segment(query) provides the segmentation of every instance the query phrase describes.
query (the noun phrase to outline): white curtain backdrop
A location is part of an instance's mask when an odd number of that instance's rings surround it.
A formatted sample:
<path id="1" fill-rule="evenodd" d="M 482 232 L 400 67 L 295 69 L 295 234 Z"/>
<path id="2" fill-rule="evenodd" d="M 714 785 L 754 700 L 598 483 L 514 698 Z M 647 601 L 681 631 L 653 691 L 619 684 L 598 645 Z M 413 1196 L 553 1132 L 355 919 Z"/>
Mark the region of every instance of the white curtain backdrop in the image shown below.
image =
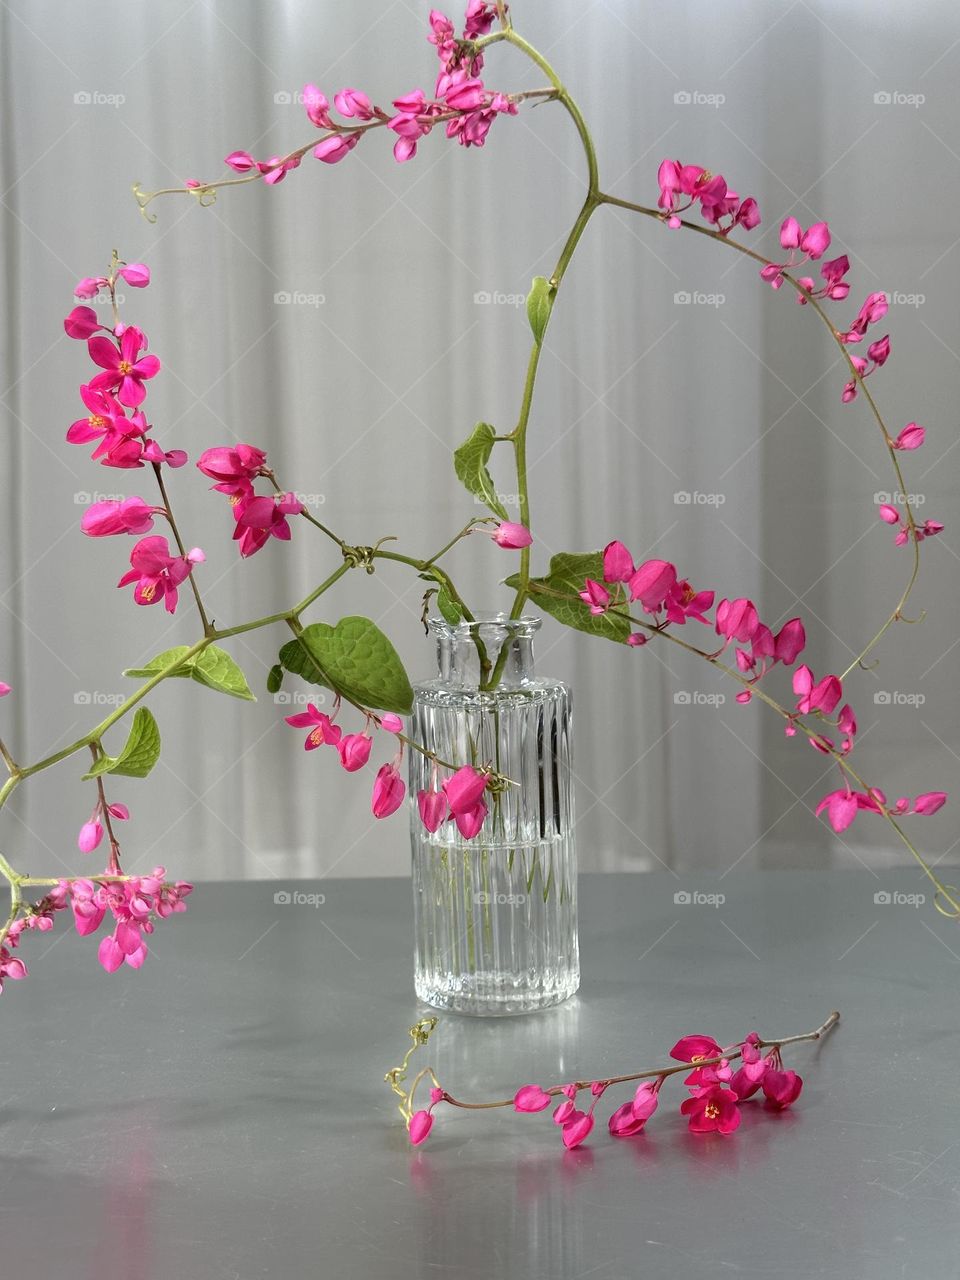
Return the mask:
<path id="1" fill-rule="evenodd" d="M 283 152 L 312 136 L 295 94 L 309 80 L 329 93 L 351 84 L 381 103 L 434 79 L 424 3 L 221 0 L 5 0 L 0 6 L 2 288 L 0 677 L 17 688 L 0 706 L 3 736 L 26 761 L 74 739 L 131 684 L 120 671 L 197 634 L 188 598 L 174 619 L 115 590 L 132 542 L 84 539 L 77 526 L 88 494 L 150 493 L 149 475 L 101 469 L 63 439 L 89 370 L 84 349 L 61 332 L 75 280 L 104 270 L 112 248 L 153 268 L 152 287 L 127 293 L 123 316 L 145 327 L 164 367 L 147 400 L 160 440 L 191 452 L 240 439 L 266 447 L 283 483 L 311 496 L 317 515 L 354 542 L 395 534 L 410 553 L 427 554 L 478 510 L 452 478 L 451 452 L 480 418 L 509 431 L 516 419 L 529 339 L 522 308 L 476 295 L 524 295 L 534 274 L 549 274 L 584 191 L 583 159 L 571 123 L 555 104 L 496 121 L 485 149 L 466 152 L 436 133 L 401 167 L 377 134 L 334 169 L 308 160 L 279 187 L 230 190 L 205 211 L 183 197 L 157 202 L 155 226 L 141 219 L 129 190 L 218 175 L 228 151 Z M 662 156 L 705 165 L 759 200 L 764 220 L 749 242 L 773 253 L 781 218 L 829 219 L 836 249 L 850 254 L 853 292 L 837 321 L 850 320 L 868 291 L 888 289 L 893 356 L 870 384 L 895 431 L 913 419 L 929 428 L 929 444 L 904 462 L 921 514 L 946 521 L 946 533 L 928 543 L 910 613 L 930 611 L 921 627 L 897 626 L 848 689 L 861 720 L 860 766 L 892 795 L 955 787 L 958 755 L 957 443 L 960 144 L 956 113 L 960 18 L 947 0 L 909 7 L 889 0 L 737 0 L 729 5 L 653 0 L 515 0 L 515 25 L 553 60 L 594 127 L 605 189 L 652 205 Z M 597 213 L 565 281 L 551 327 L 530 429 L 537 566 L 555 549 L 589 550 L 618 535 L 638 554 L 672 558 L 696 584 L 754 598 L 772 624 L 802 613 L 816 672 L 842 669 L 880 624 L 907 579 L 908 556 L 876 518 L 875 495 L 892 487 L 878 432 L 862 402 L 843 407 L 839 354 L 814 317 L 760 283 L 754 264 L 718 246 L 616 210 Z M 810 812 L 833 782 L 824 762 L 757 705 L 741 708 L 709 669 L 663 643 L 632 652 L 564 632 L 545 621 L 537 666 L 575 686 L 580 850 L 586 869 L 877 865 L 901 858 L 879 820 L 863 819 L 839 841 Z M 271 630 L 230 645 L 261 698 L 253 707 L 172 681 L 150 700 L 165 739 L 162 761 L 147 782 L 118 781 L 113 791 L 132 808 L 125 849 L 134 868 L 161 862 L 190 878 L 400 874 L 408 867 L 404 818 L 375 824 L 368 809 L 372 774 L 345 776 L 330 753 L 306 754 L 263 682 L 283 635 Z M 192 464 L 169 481 L 186 539 L 208 553 L 199 575 L 216 621 L 226 625 L 288 606 L 336 566 L 335 549 L 305 525 L 243 564 L 230 540 L 231 517 Z M 76 758 L 22 786 L 3 817 L 3 851 L 38 870 L 80 865 L 75 836 L 93 801 Z M 347 577 L 314 616 L 367 613 L 390 633 L 414 677 L 430 675 L 434 659 L 419 623 L 421 583 L 398 565 Z M 449 566 L 471 601 L 497 608 L 516 558 L 477 537 L 451 554 Z M 489 53 L 486 82 L 509 92 L 543 82 L 514 50 Z M 950 808 L 913 828 L 935 858 L 954 848 Z"/>

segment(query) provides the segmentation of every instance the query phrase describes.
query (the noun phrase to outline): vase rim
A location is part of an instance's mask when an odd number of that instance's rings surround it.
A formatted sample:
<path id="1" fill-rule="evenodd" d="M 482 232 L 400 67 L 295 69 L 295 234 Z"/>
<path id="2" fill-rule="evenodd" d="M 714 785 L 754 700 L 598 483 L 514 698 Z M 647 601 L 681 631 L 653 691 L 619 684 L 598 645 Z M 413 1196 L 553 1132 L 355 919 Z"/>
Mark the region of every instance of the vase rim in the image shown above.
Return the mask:
<path id="1" fill-rule="evenodd" d="M 504 612 L 477 615 L 473 621 L 461 621 L 453 624 L 441 617 L 431 617 L 426 621 L 432 635 L 442 638 L 471 638 L 484 631 L 497 630 L 503 633 L 504 637 L 524 639 L 532 638 L 542 625 L 542 618 L 526 614 L 518 619 L 511 618 Z"/>

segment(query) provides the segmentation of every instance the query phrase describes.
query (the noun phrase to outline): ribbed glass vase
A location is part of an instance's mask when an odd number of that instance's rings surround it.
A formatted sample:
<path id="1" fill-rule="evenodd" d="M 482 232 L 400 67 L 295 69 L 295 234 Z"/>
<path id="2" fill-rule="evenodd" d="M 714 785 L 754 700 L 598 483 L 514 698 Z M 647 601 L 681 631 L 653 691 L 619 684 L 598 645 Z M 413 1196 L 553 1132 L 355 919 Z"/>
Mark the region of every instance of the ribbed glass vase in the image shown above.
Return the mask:
<path id="1" fill-rule="evenodd" d="M 477 836 L 464 839 L 453 820 L 446 820 L 433 835 L 421 823 L 416 801 L 420 790 L 437 790 L 451 773 L 417 752 L 410 752 L 410 777 L 415 928 L 415 978 L 417 995 L 429 1005 L 475 1016 L 523 1013 L 558 1005 L 578 989 L 577 878 L 571 769 L 571 697 L 565 684 L 533 674 L 533 638 L 540 620 L 499 616 L 471 623 L 430 622 L 438 653 L 439 677 L 415 686 L 412 737 L 449 765 L 490 766 L 514 784 L 486 797 L 489 811 Z M 493 688 L 481 688 L 481 652 L 497 678 Z"/>

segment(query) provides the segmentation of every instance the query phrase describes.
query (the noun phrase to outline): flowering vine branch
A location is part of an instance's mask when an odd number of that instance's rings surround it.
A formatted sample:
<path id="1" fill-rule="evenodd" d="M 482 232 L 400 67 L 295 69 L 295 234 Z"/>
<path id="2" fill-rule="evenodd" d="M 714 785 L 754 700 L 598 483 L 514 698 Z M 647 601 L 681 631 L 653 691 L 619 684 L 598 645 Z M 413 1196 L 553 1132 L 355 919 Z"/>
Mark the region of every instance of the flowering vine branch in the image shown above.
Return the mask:
<path id="1" fill-rule="evenodd" d="M 840 833 L 863 811 L 883 816 L 934 885 L 937 910 L 960 919 L 960 892 L 940 881 L 902 829 L 900 817 L 935 813 L 948 799 L 942 790 L 891 801 L 849 764 L 858 726 L 842 685 L 903 614 L 919 573 L 920 543 L 944 528 L 935 520 L 918 521 L 907 493 L 899 455 L 924 445 L 926 429 L 912 421 L 894 435 L 866 383 L 891 355 L 888 335 L 869 342 L 864 357 L 851 351 L 887 313 L 886 295 L 872 292 L 846 327 L 834 323 L 827 306 L 849 296 L 849 258 L 824 259 L 832 238 L 825 221 L 804 228 L 791 216 L 780 226 L 781 262 L 732 239 L 733 230 L 753 231 L 762 221 L 756 199 L 737 195 L 720 174 L 665 158 L 658 169 L 658 205 L 650 207 L 605 193 L 589 128 L 577 104 L 548 60 L 516 31 L 504 0 L 469 0 L 461 34 L 443 13 L 431 11 L 429 39 L 441 63 L 433 94 L 415 88 L 384 110 L 357 89 L 345 88 L 329 99 L 313 84 L 304 89 L 305 114 L 321 135 L 285 155 L 257 161 L 248 151 L 233 151 L 225 160 L 234 177 L 135 194 L 145 218 L 157 195 L 184 194 L 210 205 L 221 188 L 258 181 L 275 187 L 311 153 L 326 166 L 338 163 L 378 129 L 392 132 L 397 162 L 413 160 L 420 142 L 437 128 L 466 148 L 484 145 L 494 121 L 529 104 L 559 103 L 583 144 L 587 189 L 550 277 L 536 276 L 526 302 L 532 339 L 515 426 L 503 432 L 481 421 L 453 456 L 458 479 L 492 514 L 471 520 L 426 558 L 397 548 L 393 536 L 355 546 L 314 516 L 277 477 L 263 449 L 247 443 L 208 447 L 195 462 L 227 504 L 238 553 L 245 559 L 291 537 L 298 518 L 335 547 L 340 560 L 323 581 L 290 609 L 220 628 L 209 616 L 196 575 L 207 556 L 184 537 L 173 510 L 166 471 L 180 471 L 188 461 L 186 450 L 162 447 L 142 407 L 161 366 L 142 329 L 120 318 L 118 280 L 137 290 L 151 283 L 148 267 L 113 256 L 106 274 L 81 280 L 64 330 L 85 345 L 95 371 L 79 389 L 85 412 L 67 431 L 68 443 L 93 446 L 93 461 L 123 471 L 152 470 L 158 501 L 135 496 L 91 504 L 80 523 L 87 537 L 137 537 L 119 587 L 133 586 L 134 604 L 177 611 L 180 587 L 188 583 L 203 634 L 126 673 L 144 683 L 77 741 L 28 765 L 0 738 L 0 756 L 9 776 L 0 788 L 0 810 L 21 782 L 80 753 L 89 753 L 94 808 L 76 838 L 81 853 L 91 854 L 107 836 L 108 856 L 104 873 L 63 878 L 26 876 L 0 854 L 0 872 L 10 888 L 10 911 L 0 930 L 0 980 L 25 977 L 26 967 L 14 953 L 25 930 L 52 928 L 55 913 L 70 904 L 78 932 L 92 934 L 109 912 L 115 928 L 100 941 L 100 961 L 106 969 L 142 965 L 155 920 L 184 909 L 189 883 L 168 880 L 162 867 L 145 878 L 125 874 L 115 825 L 130 818 L 126 804 L 107 797 L 107 780 L 146 777 L 160 756 L 160 729 L 144 700 L 169 678 L 190 679 L 217 693 L 252 700 L 245 675 L 219 642 L 275 624 L 290 632 L 265 683 L 274 694 L 288 675 L 333 692 L 329 715 L 312 702 L 286 722 L 307 732 L 304 747 L 332 746 L 347 773 L 366 767 L 376 741 L 387 741 L 393 754 L 375 773 L 370 809 L 380 819 L 398 811 L 406 795 L 399 768 L 406 749 L 424 754 L 433 764 L 431 787 L 414 797 L 422 821 L 431 833 L 452 822 L 464 840 L 476 839 L 511 781 L 488 762 L 441 759 L 405 731 L 403 717 L 413 705 L 411 684 L 391 641 L 369 618 L 305 621 L 304 614 L 353 568 L 373 574 L 382 560 L 406 566 L 421 582 L 424 616 L 433 605 L 450 624 L 475 622 L 474 614 L 441 561 L 463 538 L 485 534 L 506 551 L 520 552 L 509 616 L 519 619 L 529 601 L 573 629 L 639 649 L 654 635 L 665 637 L 741 683 L 740 704 L 756 696 L 837 766 L 843 783 L 816 806 Z M 793 709 L 773 697 L 759 682 L 778 666 L 793 667 L 807 642 L 801 618 L 790 619 L 775 634 L 749 599 L 724 597 L 714 610 L 714 590 L 695 590 L 665 559 L 635 563 L 624 542 L 612 541 L 604 551 L 554 555 L 546 574 L 533 576 L 528 433 L 544 342 L 564 275 L 594 213 L 608 205 L 716 240 L 760 264 L 760 277 L 777 291 L 786 283 L 828 328 L 848 367 L 842 402 L 863 397 L 882 435 L 897 483 L 896 503 L 879 507 L 880 520 L 896 528 L 895 543 L 912 545 L 911 572 L 894 608 L 843 672 L 816 677 L 805 663 L 792 672 Z M 502 42 L 516 49 L 545 75 L 547 86 L 508 94 L 488 88 L 482 77 L 486 52 Z M 511 522 L 498 497 L 488 465 L 507 446 L 512 453 L 520 520 Z M 478 626 L 472 633 L 478 654 L 481 690 L 495 689 L 503 673 L 507 648 L 491 661 Z M 719 648 L 700 648 L 674 633 L 690 619 L 714 627 Z M 109 755 L 104 737 L 125 717 L 131 717 L 126 741 Z M 360 722 L 346 733 L 339 717 L 346 707 Z M 102 324 L 91 300 L 108 305 L 111 322 Z M 173 540 L 151 532 L 156 519 L 166 523 Z M 47 889 L 37 902 L 26 902 L 24 889 Z M 818 263 L 822 282 L 801 273 Z M 698 211 L 705 226 L 682 215 Z M 0 681 L 0 699 L 12 691 Z"/>
<path id="2" fill-rule="evenodd" d="M 638 1135 L 659 1106 L 659 1093 L 666 1080 L 683 1071 L 689 1095 L 679 1107 L 692 1132 L 730 1134 L 741 1124 L 741 1104 L 762 1091 L 769 1108 L 780 1111 L 792 1105 L 802 1092 L 803 1080 L 796 1072 L 784 1068 L 781 1053 L 784 1046 L 823 1039 L 837 1024 L 841 1016 L 834 1010 L 815 1031 L 766 1040 L 753 1031 L 739 1041 L 724 1047 L 707 1035 L 685 1035 L 668 1053 L 676 1063 L 601 1079 L 581 1079 L 545 1087 L 534 1084 L 523 1085 L 510 1097 L 487 1101 L 464 1101 L 442 1087 L 432 1066 L 423 1067 L 408 1084 L 407 1075 L 412 1056 L 428 1042 L 440 1019 L 426 1018 L 409 1029 L 412 1043 L 400 1064 L 386 1073 L 385 1080 L 400 1099 L 398 1107 L 414 1146 L 425 1142 L 434 1124 L 434 1109 L 443 1104 L 467 1111 L 512 1108 L 519 1114 L 546 1111 L 556 1097 L 562 1099 L 553 1112 L 553 1122 L 559 1126 L 564 1146 L 569 1150 L 581 1145 L 593 1129 L 595 1108 L 609 1088 L 640 1081 L 632 1099 L 620 1104 L 607 1120 L 611 1136 L 624 1138 Z M 421 1082 L 430 1081 L 430 1104 L 425 1109 L 416 1109 L 415 1097 Z M 586 1110 L 577 1109 L 578 1095 L 583 1092 L 592 1098 Z M 730 1065 L 739 1059 L 741 1066 L 735 1071 Z"/>

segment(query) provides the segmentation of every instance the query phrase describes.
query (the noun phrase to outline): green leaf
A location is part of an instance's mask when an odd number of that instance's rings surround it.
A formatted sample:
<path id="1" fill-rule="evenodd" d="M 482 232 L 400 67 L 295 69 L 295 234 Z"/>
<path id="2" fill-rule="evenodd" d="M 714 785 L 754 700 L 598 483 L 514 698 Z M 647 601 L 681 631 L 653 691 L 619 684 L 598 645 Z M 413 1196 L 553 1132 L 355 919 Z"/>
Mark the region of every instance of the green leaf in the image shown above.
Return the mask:
<path id="1" fill-rule="evenodd" d="M 451 597 L 446 587 L 441 585 L 437 595 L 437 607 L 444 619 L 449 623 L 453 625 L 460 623 L 463 619 L 463 613 L 461 605 Z"/>
<path id="2" fill-rule="evenodd" d="M 586 578 L 603 581 L 603 558 L 601 552 L 585 553 L 560 553 L 551 557 L 549 573 L 543 577 L 530 579 L 531 600 L 540 608 L 565 626 L 623 644 L 630 633 L 630 624 L 626 618 L 615 613 L 592 615 L 587 605 L 578 599 L 560 599 L 547 592 L 560 592 L 567 596 L 577 596 L 582 589 Z M 519 574 L 506 580 L 506 585 L 514 589 L 519 587 Z"/>
<path id="3" fill-rule="evenodd" d="M 308 626 L 297 639 L 283 646 L 279 655 L 280 665 L 311 683 L 323 685 L 366 707 L 406 714 L 412 709 L 413 691 L 401 661 L 388 637 L 370 619 L 352 616 L 343 618 L 334 626 L 318 622 Z"/>
<path id="4" fill-rule="evenodd" d="M 179 658 L 184 658 L 189 652 L 189 646 L 178 646 L 163 652 L 152 659 L 144 667 L 127 669 L 122 673 L 126 676 L 147 679 L 157 674 Z M 179 668 L 169 674 L 173 676 L 190 678 L 192 674 L 191 668 L 192 659 Z"/>
<path id="5" fill-rule="evenodd" d="M 537 276 L 533 281 L 531 289 L 526 300 L 527 315 L 535 340 L 538 344 L 542 343 L 544 333 L 551 313 L 556 291 L 545 277 Z"/>
<path id="6" fill-rule="evenodd" d="M 283 667 L 278 663 L 271 667 L 268 673 L 266 685 L 268 693 L 274 694 L 278 692 L 282 685 L 284 674 Z"/>
<path id="7" fill-rule="evenodd" d="M 161 747 L 161 740 L 158 726 L 151 712 L 144 706 L 136 710 L 125 746 L 117 757 L 101 756 L 84 778 L 86 780 L 108 773 L 140 778 L 144 778 L 149 774 L 159 758 Z"/>
<path id="8" fill-rule="evenodd" d="M 242 670 L 228 653 L 215 645 L 211 645 L 185 661 L 181 667 L 169 674 L 173 676 L 191 678 L 207 687 L 241 699 L 255 701 L 255 697 L 250 689 Z M 188 647 L 181 646 L 162 652 L 147 663 L 145 667 L 125 670 L 124 675 L 141 678 L 150 678 L 166 668 L 179 657 L 183 658 L 189 651 Z"/>
<path id="9" fill-rule="evenodd" d="M 509 520 L 506 510 L 497 497 L 496 489 L 487 467 L 497 433 L 489 423 L 479 422 L 470 436 L 454 453 L 454 466 L 457 475 L 468 491 L 478 497 L 497 515 L 503 520 Z"/>

